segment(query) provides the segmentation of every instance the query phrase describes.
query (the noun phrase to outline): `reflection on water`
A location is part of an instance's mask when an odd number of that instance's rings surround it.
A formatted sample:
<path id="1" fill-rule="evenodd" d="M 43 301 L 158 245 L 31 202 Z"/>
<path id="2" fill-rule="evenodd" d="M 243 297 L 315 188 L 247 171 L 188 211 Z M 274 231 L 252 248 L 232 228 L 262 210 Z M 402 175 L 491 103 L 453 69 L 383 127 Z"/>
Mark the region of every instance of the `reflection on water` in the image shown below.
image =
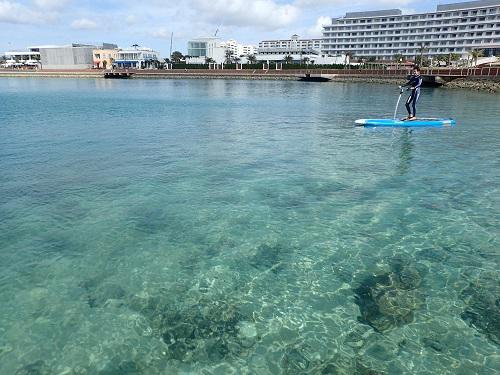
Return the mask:
<path id="1" fill-rule="evenodd" d="M 332 374 L 493 374 L 500 370 L 499 240 L 500 178 L 497 96 L 465 91 L 426 90 L 419 105 L 425 115 L 457 118 L 458 126 L 448 129 L 360 129 L 353 126 L 354 118 L 392 116 L 393 92 L 385 85 L 344 84 L 304 85 L 298 82 L 263 82 L 200 80 L 82 80 L 2 79 L 0 87 L 0 191 L 0 374 L 175 374 L 179 373 Z"/>
<path id="2" fill-rule="evenodd" d="M 412 133 L 411 129 L 402 129 L 400 141 L 401 147 L 400 154 L 399 152 L 400 161 L 397 167 L 398 172 L 402 175 L 406 174 L 409 170 L 412 158 L 412 154 L 413 146 L 411 139 Z"/>

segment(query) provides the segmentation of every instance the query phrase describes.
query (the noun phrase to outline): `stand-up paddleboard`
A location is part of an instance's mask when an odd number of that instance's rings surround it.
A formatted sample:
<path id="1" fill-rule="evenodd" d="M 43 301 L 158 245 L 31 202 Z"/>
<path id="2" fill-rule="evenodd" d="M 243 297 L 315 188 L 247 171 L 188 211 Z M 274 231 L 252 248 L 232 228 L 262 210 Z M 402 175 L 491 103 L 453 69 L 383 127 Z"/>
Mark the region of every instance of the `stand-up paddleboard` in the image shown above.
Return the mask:
<path id="1" fill-rule="evenodd" d="M 447 127 L 454 126 L 456 123 L 454 119 L 448 118 L 418 118 L 414 120 L 398 119 L 359 119 L 354 122 L 359 126 L 372 127 Z"/>

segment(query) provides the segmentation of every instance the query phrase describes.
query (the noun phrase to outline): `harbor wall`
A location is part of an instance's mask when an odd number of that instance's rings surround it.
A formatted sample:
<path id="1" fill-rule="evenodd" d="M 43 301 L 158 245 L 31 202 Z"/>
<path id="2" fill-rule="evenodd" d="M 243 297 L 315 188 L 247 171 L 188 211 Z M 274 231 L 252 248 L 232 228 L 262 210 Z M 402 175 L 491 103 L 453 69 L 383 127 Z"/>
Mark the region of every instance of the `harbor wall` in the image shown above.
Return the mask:
<path id="1" fill-rule="evenodd" d="M 272 80 L 296 80 L 308 73 L 319 75 L 330 78 L 334 82 L 361 82 L 387 84 L 403 84 L 411 70 L 392 70 L 344 69 L 302 69 L 270 70 L 252 69 L 234 70 L 184 69 L 175 69 L 173 70 L 127 70 L 133 74 L 133 78 L 170 79 L 188 78 L 193 79 L 239 79 Z M 486 91 L 494 93 L 500 93 L 500 67 L 490 68 L 466 69 L 433 69 L 423 70 L 422 74 L 435 75 L 452 78 L 442 86 L 448 88 L 459 88 Z M 0 69 L 0 77 L 24 77 L 89 78 L 102 79 L 105 71 L 93 69 L 69 70 L 18 70 Z"/>

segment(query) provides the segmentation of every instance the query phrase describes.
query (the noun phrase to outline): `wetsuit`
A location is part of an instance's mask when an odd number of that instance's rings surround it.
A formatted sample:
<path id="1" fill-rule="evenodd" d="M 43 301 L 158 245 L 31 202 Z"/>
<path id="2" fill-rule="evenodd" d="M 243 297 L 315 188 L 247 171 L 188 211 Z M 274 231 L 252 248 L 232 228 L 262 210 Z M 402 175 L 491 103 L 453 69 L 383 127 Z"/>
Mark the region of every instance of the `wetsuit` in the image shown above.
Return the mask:
<path id="1" fill-rule="evenodd" d="M 416 102 L 418 101 L 420 94 L 420 89 L 422 82 L 422 77 L 419 75 L 413 75 L 410 79 L 404 86 L 408 86 L 412 88 L 411 93 L 407 100 L 405 105 L 408 113 L 409 117 L 416 117 Z M 409 107 L 411 103 L 412 108 Z"/>

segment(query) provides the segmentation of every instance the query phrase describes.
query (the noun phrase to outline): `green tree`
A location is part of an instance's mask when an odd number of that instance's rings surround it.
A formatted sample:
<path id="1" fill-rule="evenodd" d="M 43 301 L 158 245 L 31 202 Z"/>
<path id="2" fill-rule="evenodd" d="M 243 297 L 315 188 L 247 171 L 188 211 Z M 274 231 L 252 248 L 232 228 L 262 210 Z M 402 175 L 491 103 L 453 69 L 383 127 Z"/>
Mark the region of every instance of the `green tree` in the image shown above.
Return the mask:
<path id="1" fill-rule="evenodd" d="M 291 55 L 287 55 L 286 57 L 285 55 L 284 61 L 286 64 L 290 64 L 293 63 L 293 57 Z"/>
<path id="2" fill-rule="evenodd" d="M 440 66 L 444 65 L 441 63 L 447 64 L 449 57 L 448 55 L 440 54 L 442 55 L 436 55 L 434 59 L 437 63 L 436 65 Z"/>
<path id="3" fill-rule="evenodd" d="M 474 49 L 470 51 L 469 54 L 471 58 L 471 63 L 474 62 L 474 66 L 478 65 L 477 64 L 478 58 L 484 55 L 484 50 L 480 50 Z"/>
<path id="4" fill-rule="evenodd" d="M 205 60 L 205 64 L 208 64 L 206 65 L 213 63 L 215 63 L 215 60 L 214 59 L 210 57 L 206 57 Z"/>
<path id="5" fill-rule="evenodd" d="M 226 50 L 225 53 L 225 63 L 230 65 L 233 60 L 233 55 L 234 55 L 233 51 L 229 50 Z"/>
<path id="6" fill-rule="evenodd" d="M 251 54 L 247 56 L 247 60 L 249 64 L 255 64 L 257 61 L 257 59 L 255 55 Z"/>
<path id="7" fill-rule="evenodd" d="M 241 58 L 237 56 L 234 56 L 236 57 L 232 57 L 234 58 L 232 59 L 235 64 L 239 64 L 241 60 Z"/>
<path id="8" fill-rule="evenodd" d="M 428 50 L 427 45 L 423 43 L 421 43 L 419 49 L 419 55 L 420 56 L 416 57 L 415 62 L 420 66 L 424 66 L 424 62 L 428 60 L 424 60 L 424 52 L 425 54 Z M 418 63 L 417 61 L 418 59 Z"/>
<path id="9" fill-rule="evenodd" d="M 184 58 L 186 58 L 186 56 L 183 56 L 181 52 L 177 51 L 173 51 L 170 57 L 170 58 L 172 62 L 179 63 Z"/>
<path id="10" fill-rule="evenodd" d="M 405 58 L 405 56 L 399 53 L 393 56 L 393 60 L 398 63 L 404 62 Z"/>
<path id="11" fill-rule="evenodd" d="M 456 62 L 460 60 L 460 55 L 455 53 L 450 53 L 449 56 L 449 64 L 451 65 L 452 62 Z"/>
<path id="12" fill-rule="evenodd" d="M 310 62 L 310 58 L 306 56 L 307 57 L 303 57 L 301 61 L 302 64 L 306 65 Z"/>
<path id="13" fill-rule="evenodd" d="M 423 56 L 417 56 L 415 60 L 415 64 L 421 67 L 429 67 L 430 65 L 430 61 L 427 57 Z"/>
<path id="14" fill-rule="evenodd" d="M 104 69 L 106 69 L 107 65 L 107 60 L 103 60 L 102 63 L 103 70 Z"/>

